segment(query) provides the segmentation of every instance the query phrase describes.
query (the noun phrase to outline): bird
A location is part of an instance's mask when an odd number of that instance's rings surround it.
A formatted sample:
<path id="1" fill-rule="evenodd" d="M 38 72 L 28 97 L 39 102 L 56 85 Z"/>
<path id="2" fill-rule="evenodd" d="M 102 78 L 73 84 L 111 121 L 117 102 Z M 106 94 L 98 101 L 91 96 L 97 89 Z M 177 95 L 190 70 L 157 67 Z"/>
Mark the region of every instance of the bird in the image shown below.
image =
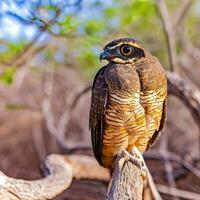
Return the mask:
<path id="1" fill-rule="evenodd" d="M 91 133 L 93 153 L 99 163 L 99 164 L 106 168 L 112 168 L 118 153 L 123 149 L 130 153 L 133 148 L 137 148 L 142 155 L 158 138 L 165 123 L 166 117 L 167 80 L 165 71 L 159 60 L 150 53 L 142 44 L 139 40 L 131 38 L 120 38 L 112 41 L 107 44 L 100 55 L 100 60 L 107 60 L 108 64 L 102 67 L 97 73 L 94 79 L 92 90 L 89 123 Z"/>

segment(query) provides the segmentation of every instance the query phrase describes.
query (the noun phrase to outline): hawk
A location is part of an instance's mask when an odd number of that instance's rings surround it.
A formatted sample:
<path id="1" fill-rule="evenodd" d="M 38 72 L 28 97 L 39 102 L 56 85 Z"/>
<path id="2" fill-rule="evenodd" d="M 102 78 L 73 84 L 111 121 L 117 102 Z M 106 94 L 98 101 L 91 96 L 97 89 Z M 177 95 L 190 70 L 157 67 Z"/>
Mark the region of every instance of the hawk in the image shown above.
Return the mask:
<path id="1" fill-rule="evenodd" d="M 100 56 L 100 60 L 107 60 L 109 63 L 98 71 L 95 77 L 92 89 L 90 116 L 90 126 L 92 138 L 92 144 L 95 157 L 101 165 L 107 168 L 111 168 L 119 151 L 124 148 L 129 152 L 136 146 L 141 154 L 151 146 L 159 135 L 159 133 L 165 122 L 166 112 L 167 81 L 165 72 L 162 66 L 156 57 L 155 57 L 147 50 L 143 46 L 138 40 L 130 38 L 119 38 L 107 44 Z"/>

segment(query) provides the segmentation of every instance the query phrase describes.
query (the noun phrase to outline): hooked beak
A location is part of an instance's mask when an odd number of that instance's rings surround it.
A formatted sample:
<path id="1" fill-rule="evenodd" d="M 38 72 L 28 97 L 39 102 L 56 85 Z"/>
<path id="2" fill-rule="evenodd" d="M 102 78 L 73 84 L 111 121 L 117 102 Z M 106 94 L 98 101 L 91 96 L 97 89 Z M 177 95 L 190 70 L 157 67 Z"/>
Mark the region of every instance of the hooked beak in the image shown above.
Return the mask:
<path id="1" fill-rule="evenodd" d="M 109 58 L 109 52 L 106 50 L 104 50 L 100 55 L 99 59 L 101 60 L 99 61 L 106 60 Z"/>

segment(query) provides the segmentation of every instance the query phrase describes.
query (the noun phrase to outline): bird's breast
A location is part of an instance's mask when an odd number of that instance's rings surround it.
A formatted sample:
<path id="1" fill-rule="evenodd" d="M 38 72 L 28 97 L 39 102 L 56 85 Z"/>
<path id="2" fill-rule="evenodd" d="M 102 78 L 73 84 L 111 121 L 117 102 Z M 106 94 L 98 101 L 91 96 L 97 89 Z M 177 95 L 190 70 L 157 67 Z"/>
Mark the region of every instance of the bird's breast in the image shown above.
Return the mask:
<path id="1" fill-rule="evenodd" d="M 129 100 L 133 97 L 131 97 L 132 93 L 139 93 L 141 88 L 140 85 L 140 81 L 139 76 L 135 68 L 129 65 L 125 66 L 126 65 L 115 64 L 117 65 L 113 65 L 106 69 L 105 76 L 106 81 L 109 87 L 109 92 L 111 95 L 112 96 L 117 93 L 118 94 L 116 100 L 118 97 Z"/>
<path id="2" fill-rule="evenodd" d="M 140 94 L 138 93 L 132 92 L 134 93 L 120 92 L 118 90 L 118 93 L 114 92 L 115 93 L 110 93 L 108 99 L 105 116 L 106 120 L 106 123 L 113 126 L 116 126 L 123 127 L 127 120 L 129 120 L 130 116 L 132 116 L 136 110 L 136 109 L 140 103 L 139 98 L 140 98 Z"/>

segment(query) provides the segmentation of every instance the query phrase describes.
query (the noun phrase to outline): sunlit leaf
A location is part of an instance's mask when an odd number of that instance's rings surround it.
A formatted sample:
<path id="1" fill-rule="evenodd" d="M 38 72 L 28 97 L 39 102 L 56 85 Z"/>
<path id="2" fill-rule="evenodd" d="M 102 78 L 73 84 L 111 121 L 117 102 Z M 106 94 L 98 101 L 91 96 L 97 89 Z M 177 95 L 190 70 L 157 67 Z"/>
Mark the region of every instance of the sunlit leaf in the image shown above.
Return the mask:
<path id="1" fill-rule="evenodd" d="M 7 68 L 6 68 L 2 74 L 0 76 L 0 81 L 4 82 L 6 85 L 10 85 L 12 83 L 14 76 L 16 72 L 16 68 L 14 67 L 9 67 Z"/>

